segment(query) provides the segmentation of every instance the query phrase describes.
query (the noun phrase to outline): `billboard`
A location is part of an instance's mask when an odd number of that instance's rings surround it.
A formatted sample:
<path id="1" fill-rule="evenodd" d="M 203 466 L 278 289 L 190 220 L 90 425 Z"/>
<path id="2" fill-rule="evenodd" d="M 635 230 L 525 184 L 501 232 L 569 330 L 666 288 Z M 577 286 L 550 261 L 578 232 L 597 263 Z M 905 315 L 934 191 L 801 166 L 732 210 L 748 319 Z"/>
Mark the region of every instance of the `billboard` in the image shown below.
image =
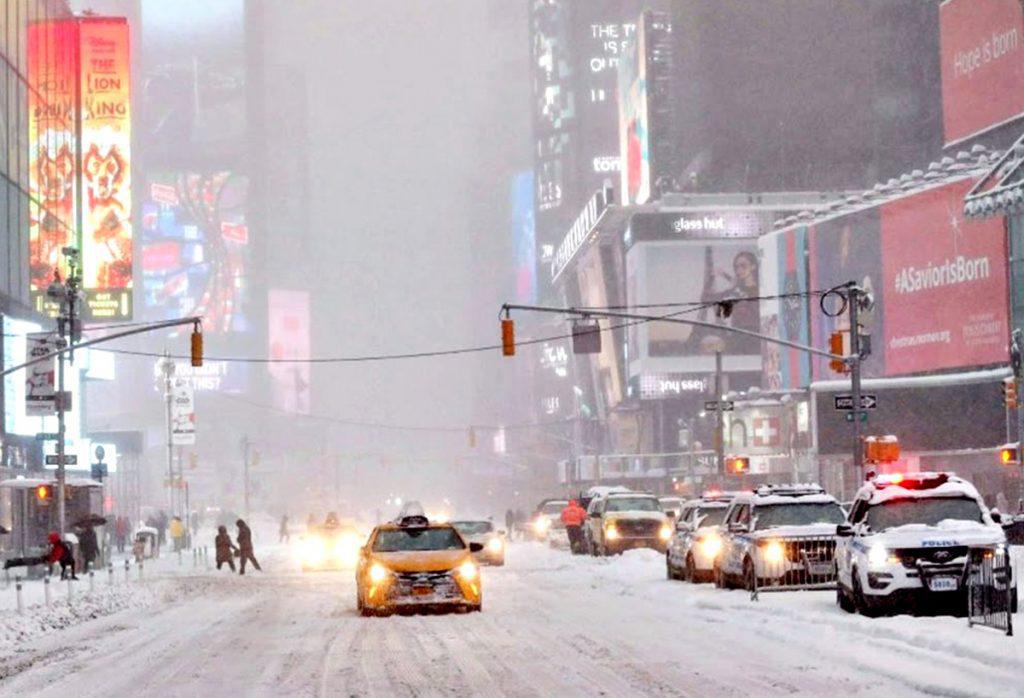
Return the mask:
<path id="1" fill-rule="evenodd" d="M 760 331 L 760 312 L 757 301 L 742 301 L 760 296 L 756 240 L 687 240 L 668 242 L 642 242 L 633 245 L 627 253 L 627 292 L 629 305 L 694 303 L 694 308 L 680 317 L 753 332 Z M 726 356 L 725 371 L 759 371 L 761 367 L 761 344 L 758 338 L 713 328 L 660 322 L 630 325 L 627 331 L 629 338 L 630 376 L 637 375 L 642 369 L 636 362 L 648 364 L 642 372 L 671 373 L 701 372 L 714 370 L 714 353 L 721 352 Z M 735 301 L 729 317 L 719 317 L 714 307 L 708 307 L 720 301 Z M 683 310 L 684 305 L 662 309 L 667 313 Z"/>
<path id="2" fill-rule="evenodd" d="M 196 444 L 196 423 L 194 390 L 190 381 L 182 377 L 174 377 L 171 382 L 171 441 L 173 445 L 181 446 L 192 445 Z"/>
<path id="3" fill-rule="evenodd" d="M 515 297 L 519 303 L 532 304 L 537 301 L 537 281 L 538 271 L 533 190 L 534 176 L 532 171 L 517 173 L 513 179 L 511 193 L 512 221 L 514 253 L 515 281 Z"/>
<path id="4" fill-rule="evenodd" d="M 33 88 L 27 91 L 28 122 L 28 150 L 30 204 L 29 235 L 30 295 L 34 307 L 41 312 L 46 308 L 45 291 L 57 272 L 65 279 L 67 272 L 61 250 L 67 246 L 79 246 L 75 229 L 76 187 L 75 109 L 78 66 L 77 24 L 72 20 L 30 23 L 26 32 L 28 84 Z"/>
<path id="5" fill-rule="evenodd" d="M 887 291 L 884 333 L 886 374 L 895 375 L 966 366 L 1007 362 L 1008 321 L 1005 234 L 1001 218 L 968 220 L 963 217 L 962 201 L 973 182 L 964 180 L 884 204 L 881 209 L 882 282 Z"/>
<path id="6" fill-rule="evenodd" d="M 853 280 L 873 292 L 875 307 L 863 318 L 864 330 L 870 335 L 871 353 L 864 365 L 864 376 L 892 376 L 1007 362 L 1008 323 L 1005 234 L 1001 219 L 965 220 L 961 203 L 972 182 L 966 179 L 923 190 L 858 212 L 817 224 L 811 230 L 811 289 L 823 289 Z M 831 319 L 818 312 L 811 312 L 814 346 L 827 347 L 829 333 L 837 329 L 847 329 L 846 314 Z M 814 378 L 835 378 L 822 358 L 814 358 Z"/>
<path id="7" fill-rule="evenodd" d="M 81 73 L 80 80 L 82 115 L 81 171 L 84 179 L 83 226 L 81 245 L 83 286 L 85 290 L 87 315 L 95 320 L 131 318 L 132 312 L 132 189 L 131 156 L 130 64 L 128 25 L 124 18 L 85 17 L 79 20 Z"/>
<path id="8" fill-rule="evenodd" d="M 28 80 L 37 89 L 29 90 L 29 189 L 34 201 L 30 206 L 30 293 L 36 310 L 54 315 L 57 309 L 46 299 L 45 290 L 57 270 L 65 277 L 61 249 L 69 245 L 81 250 L 83 288 L 86 294 L 85 317 L 93 320 L 130 318 L 132 313 L 131 130 L 128 24 L 124 18 L 87 17 L 30 24 L 28 34 Z M 76 143 L 75 132 L 80 127 L 81 143 Z M 75 200 L 80 189 L 84 200 Z"/>
<path id="9" fill-rule="evenodd" d="M 940 6 L 941 64 L 944 134 L 947 145 L 966 139 L 1024 115 L 1024 10 L 1019 0 L 949 0 Z"/>
<path id="10" fill-rule="evenodd" d="M 158 321 L 194 315 L 202 315 L 204 333 L 212 334 L 245 331 L 250 328 L 249 285 L 247 273 L 251 256 L 249 233 L 245 213 L 249 181 L 243 176 L 224 171 L 206 174 L 196 172 L 155 174 L 149 178 L 143 194 L 141 225 L 142 312 L 147 320 Z"/>
<path id="11" fill-rule="evenodd" d="M 24 369 L 25 389 L 25 415 L 30 416 L 45 416 L 56 414 L 57 402 L 56 375 L 56 357 L 38 362 Z M 58 337 L 52 332 L 29 333 L 26 338 L 27 356 L 31 359 L 42 357 L 57 350 L 58 346 Z"/>
<path id="12" fill-rule="evenodd" d="M 651 168 L 651 149 L 646 51 L 644 31 L 637 31 L 635 40 L 619 62 L 618 98 L 622 204 L 641 204 L 647 202 L 652 193 Z"/>
<path id="13" fill-rule="evenodd" d="M 761 296 L 768 297 L 760 302 L 761 333 L 765 335 L 804 345 L 810 344 L 809 299 L 803 295 L 809 290 L 806 257 L 808 233 L 806 228 L 802 227 L 768 234 L 758 240 L 760 263 Z M 764 341 L 762 346 L 763 368 L 762 389 L 781 390 L 797 388 L 808 385 L 810 378 L 810 355 L 792 348 Z"/>
<path id="14" fill-rule="evenodd" d="M 269 356 L 273 362 L 267 365 L 273 385 L 272 389 L 275 406 L 284 411 L 297 414 L 310 414 L 310 363 L 303 361 L 294 363 L 289 360 L 307 360 L 311 355 L 310 300 L 308 292 L 272 289 L 268 295 L 268 324 Z"/>

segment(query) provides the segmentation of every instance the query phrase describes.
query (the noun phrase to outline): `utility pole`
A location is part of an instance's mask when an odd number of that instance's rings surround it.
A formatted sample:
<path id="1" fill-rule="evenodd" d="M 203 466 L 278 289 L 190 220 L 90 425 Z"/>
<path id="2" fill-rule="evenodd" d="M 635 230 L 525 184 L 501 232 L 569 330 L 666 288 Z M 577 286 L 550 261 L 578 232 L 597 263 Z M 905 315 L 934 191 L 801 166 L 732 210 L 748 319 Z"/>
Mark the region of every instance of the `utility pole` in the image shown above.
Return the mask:
<path id="1" fill-rule="evenodd" d="M 862 414 L 866 414 L 861 405 L 861 350 L 859 316 L 859 309 L 861 289 L 855 285 L 850 285 L 848 289 L 848 296 L 851 350 L 849 361 L 851 380 L 851 390 L 853 405 L 853 431 L 854 435 L 853 452 L 853 468 L 855 481 L 853 485 L 854 493 L 865 478 L 861 420 Z"/>
<path id="2" fill-rule="evenodd" d="M 168 504 L 170 511 L 174 515 L 176 501 L 173 456 L 173 407 L 172 382 L 175 371 L 175 366 L 166 350 L 161 365 L 164 381 L 166 448 L 166 463 L 168 498 Z"/>
<path id="3" fill-rule="evenodd" d="M 722 355 L 722 351 L 715 351 L 715 377 L 714 381 L 715 399 L 717 406 L 716 412 L 715 437 L 716 466 L 719 473 L 724 475 L 725 471 L 724 446 L 724 414 L 722 396 L 723 384 Z"/>

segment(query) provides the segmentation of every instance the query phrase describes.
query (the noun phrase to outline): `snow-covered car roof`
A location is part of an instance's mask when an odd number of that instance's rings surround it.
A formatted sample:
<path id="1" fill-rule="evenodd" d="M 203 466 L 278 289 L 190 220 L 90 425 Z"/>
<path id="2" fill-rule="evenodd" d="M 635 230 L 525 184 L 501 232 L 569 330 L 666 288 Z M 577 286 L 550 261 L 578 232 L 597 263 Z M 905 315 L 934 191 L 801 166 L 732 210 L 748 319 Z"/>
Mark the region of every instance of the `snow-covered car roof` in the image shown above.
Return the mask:
<path id="1" fill-rule="evenodd" d="M 751 503 L 755 505 L 818 504 L 833 503 L 838 504 L 838 500 L 833 496 L 828 494 L 817 484 L 795 484 L 793 485 L 765 485 L 752 492 L 741 492 L 733 499 L 733 503 Z"/>
<path id="2" fill-rule="evenodd" d="M 951 473 L 941 472 L 921 472 L 917 473 L 884 475 L 878 476 L 867 483 L 859 490 L 855 499 L 866 499 L 870 505 L 896 499 L 903 499 L 937 497 L 966 497 L 982 502 L 980 495 L 974 485 Z"/>
<path id="3" fill-rule="evenodd" d="M 708 499 L 700 498 L 698 499 L 693 499 L 686 502 L 686 506 L 694 506 L 705 509 L 710 508 L 726 508 L 731 504 L 731 499 Z"/>
<path id="4" fill-rule="evenodd" d="M 586 496 L 589 498 L 601 498 L 606 497 L 612 494 L 641 494 L 633 492 L 629 487 L 618 485 L 613 486 L 591 486 L 586 492 Z"/>

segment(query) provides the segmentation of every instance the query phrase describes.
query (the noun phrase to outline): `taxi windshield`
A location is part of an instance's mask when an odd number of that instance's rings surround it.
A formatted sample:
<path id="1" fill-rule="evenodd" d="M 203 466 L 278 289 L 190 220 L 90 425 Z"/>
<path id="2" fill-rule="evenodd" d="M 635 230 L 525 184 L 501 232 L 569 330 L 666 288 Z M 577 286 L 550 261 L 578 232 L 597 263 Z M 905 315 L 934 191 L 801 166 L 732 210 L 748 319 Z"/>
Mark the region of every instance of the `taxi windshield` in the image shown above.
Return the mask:
<path id="1" fill-rule="evenodd" d="M 605 511 L 610 512 L 637 511 L 649 511 L 654 512 L 661 511 L 659 503 L 656 499 L 649 497 L 618 497 L 608 499 L 606 504 Z"/>
<path id="2" fill-rule="evenodd" d="M 489 533 L 493 530 L 493 523 L 486 521 L 461 521 L 457 522 L 453 522 L 453 526 L 461 533 L 465 535 L 477 535 Z"/>
<path id="3" fill-rule="evenodd" d="M 981 507 L 974 499 L 966 497 L 928 497 L 926 498 L 894 499 L 873 505 L 868 509 L 866 523 L 873 530 L 881 530 L 909 524 L 919 524 L 934 526 L 944 520 L 956 520 L 978 522 L 983 522 Z"/>
<path id="4" fill-rule="evenodd" d="M 844 512 L 838 503 L 832 502 L 822 502 L 820 503 L 807 503 L 775 504 L 758 506 L 756 510 L 757 520 L 757 528 L 762 529 L 783 526 L 797 526 L 823 523 L 836 524 L 842 523 L 845 519 Z"/>
<path id="5" fill-rule="evenodd" d="M 374 541 L 373 552 L 431 551 L 446 550 L 459 550 L 465 547 L 464 543 L 454 528 L 446 527 L 438 528 L 416 528 L 381 530 Z"/>
<path id="6" fill-rule="evenodd" d="M 723 523 L 728 507 L 716 507 L 714 508 L 703 508 L 698 511 L 698 528 L 710 527 L 720 525 Z"/>

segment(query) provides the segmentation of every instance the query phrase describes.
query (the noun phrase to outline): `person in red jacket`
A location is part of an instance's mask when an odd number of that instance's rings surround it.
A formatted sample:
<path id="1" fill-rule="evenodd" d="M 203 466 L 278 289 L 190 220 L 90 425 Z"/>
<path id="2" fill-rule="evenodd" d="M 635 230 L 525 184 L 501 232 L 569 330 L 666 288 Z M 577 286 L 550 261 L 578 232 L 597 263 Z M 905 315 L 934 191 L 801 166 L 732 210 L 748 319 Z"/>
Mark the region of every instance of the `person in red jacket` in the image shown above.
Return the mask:
<path id="1" fill-rule="evenodd" d="M 568 504 L 562 511 L 560 517 L 561 521 L 565 525 L 570 544 L 570 548 L 573 554 L 580 554 L 582 551 L 583 537 L 582 532 L 582 526 L 586 519 L 586 512 L 579 504 L 576 500 L 570 500 Z"/>
<path id="2" fill-rule="evenodd" d="M 70 577 L 73 581 L 78 579 L 75 573 L 75 563 L 72 551 L 71 546 L 61 539 L 57 532 L 51 532 L 48 537 L 51 547 L 47 557 L 47 562 L 52 565 L 59 562 L 61 569 L 61 580 L 65 579 L 68 568 L 70 568 Z"/>

